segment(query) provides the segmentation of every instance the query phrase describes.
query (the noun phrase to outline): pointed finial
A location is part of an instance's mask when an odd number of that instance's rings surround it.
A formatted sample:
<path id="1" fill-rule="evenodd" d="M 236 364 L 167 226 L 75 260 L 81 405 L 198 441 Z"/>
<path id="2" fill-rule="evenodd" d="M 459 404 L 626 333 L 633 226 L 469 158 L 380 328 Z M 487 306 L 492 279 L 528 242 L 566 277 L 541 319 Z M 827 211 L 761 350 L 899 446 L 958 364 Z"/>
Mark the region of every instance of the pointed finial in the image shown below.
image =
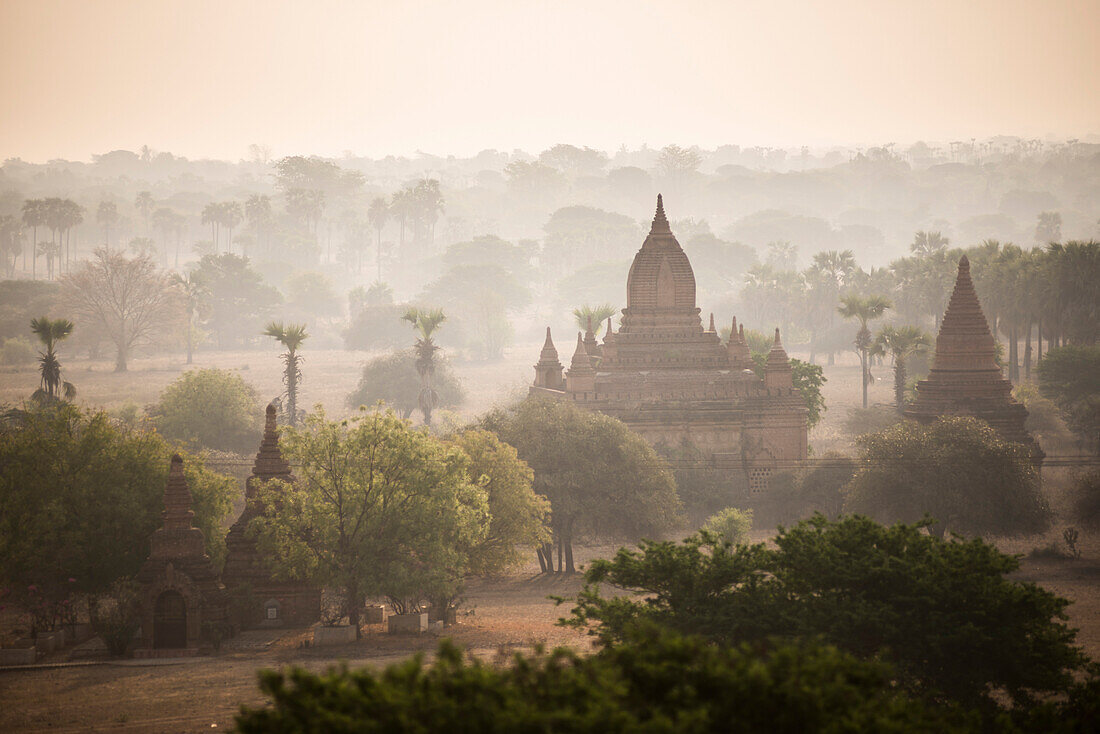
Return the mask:
<path id="1" fill-rule="evenodd" d="M 731 339 L 735 338 L 738 334 L 738 326 L 736 316 L 732 316 L 732 323 L 730 335 Z"/>
<path id="2" fill-rule="evenodd" d="M 968 257 L 964 254 L 961 258 L 959 262 L 959 270 L 965 269 L 969 270 L 969 262 Z"/>
<path id="3" fill-rule="evenodd" d="M 613 335 L 613 326 L 612 317 L 608 317 L 607 326 L 605 335 L 605 339 Z"/>
<path id="4" fill-rule="evenodd" d="M 269 431 L 274 431 L 276 427 L 277 410 L 274 401 L 273 401 L 266 406 L 265 427 L 265 433 Z"/>
<path id="5" fill-rule="evenodd" d="M 546 328 L 546 336 L 544 346 L 552 346 L 551 329 L 548 325 Z"/>
<path id="6" fill-rule="evenodd" d="M 777 326 L 775 330 L 774 343 L 775 346 L 782 347 L 782 344 L 780 336 L 780 330 Z"/>
<path id="7" fill-rule="evenodd" d="M 662 195 L 658 193 L 657 200 L 657 206 L 655 216 L 651 228 L 651 234 L 655 234 L 659 233 L 664 234 L 671 233 L 670 226 L 665 214 Z"/>
<path id="8" fill-rule="evenodd" d="M 586 320 L 587 321 L 586 326 L 586 335 L 593 333 L 593 328 L 592 317 L 589 313 Z"/>
<path id="9" fill-rule="evenodd" d="M 174 453 L 170 461 L 170 472 L 182 472 L 183 460 L 179 453 Z"/>
<path id="10" fill-rule="evenodd" d="M 708 331 L 711 332 L 715 332 L 716 330 L 713 311 L 710 315 Z"/>

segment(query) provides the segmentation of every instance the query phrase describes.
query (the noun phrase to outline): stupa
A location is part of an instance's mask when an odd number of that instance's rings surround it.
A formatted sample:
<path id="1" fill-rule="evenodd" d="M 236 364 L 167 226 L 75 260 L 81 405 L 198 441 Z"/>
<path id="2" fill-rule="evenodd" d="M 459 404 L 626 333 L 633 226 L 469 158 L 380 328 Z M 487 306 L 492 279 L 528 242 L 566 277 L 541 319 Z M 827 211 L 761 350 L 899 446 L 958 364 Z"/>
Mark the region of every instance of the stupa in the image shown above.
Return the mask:
<path id="1" fill-rule="evenodd" d="M 905 411 L 905 415 L 924 423 L 930 423 L 940 416 L 959 415 L 973 416 L 989 423 L 1004 439 L 1029 446 L 1035 464 L 1041 464 L 1044 455 L 1038 444 L 1024 426 L 1028 415 L 1026 408 L 1011 396 L 1012 384 L 1005 378 L 996 362 L 996 342 L 982 310 L 971 278 L 968 258 L 964 255 L 959 261 L 956 281 L 937 336 L 934 360 L 927 378 L 916 383 L 917 398 Z"/>
<path id="2" fill-rule="evenodd" d="M 602 344 L 597 343 L 591 329 L 578 337 L 570 367 L 564 374 L 549 329 L 529 394 L 573 400 L 580 405 L 619 418 L 654 445 L 677 449 L 688 444 L 716 464 L 730 469 L 732 478 L 741 477 L 752 492 L 763 491 L 772 472 L 807 457 L 807 409 L 801 393 L 792 386 L 790 364 L 776 329 L 775 343 L 769 356 L 763 380 L 754 373 L 747 343 L 735 324 L 728 344 L 723 344 L 715 329 L 713 315 L 705 329 L 696 302 L 696 283 L 689 259 L 672 232 L 660 194 L 650 231 L 627 274 L 626 303 L 617 332 L 609 320 Z"/>
<path id="3" fill-rule="evenodd" d="M 150 554 L 135 578 L 143 586 L 142 599 L 141 649 L 138 654 L 148 656 L 164 650 L 196 652 L 201 644 L 209 639 L 226 619 L 226 602 L 225 591 L 209 557 L 205 552 L 203 532 L 192 525 L 191 495 L 184 475 L 182 458 L 177 454 L 172 457 L 164 495 L 163 525 L 152 534 Z"/>
<path id="4" fill-rule="evenodd" d="M 292 473 L 279 448 L 275 405 L 267 406 L 264 434 L 254 464 L 252 473 L 245 485 L 245 508 L 226 536 L 227 553 L 223 579 L 230 596 L 230 621 L 238 628 L 285 626 L 306 626 L 320 618 L 321 589 L 303 582 L 274 579 L 255 543 L 247 534 L 248 524 L 263 510 L 255 500 L 260 483 L 274 479 L 293 482 Z"/>

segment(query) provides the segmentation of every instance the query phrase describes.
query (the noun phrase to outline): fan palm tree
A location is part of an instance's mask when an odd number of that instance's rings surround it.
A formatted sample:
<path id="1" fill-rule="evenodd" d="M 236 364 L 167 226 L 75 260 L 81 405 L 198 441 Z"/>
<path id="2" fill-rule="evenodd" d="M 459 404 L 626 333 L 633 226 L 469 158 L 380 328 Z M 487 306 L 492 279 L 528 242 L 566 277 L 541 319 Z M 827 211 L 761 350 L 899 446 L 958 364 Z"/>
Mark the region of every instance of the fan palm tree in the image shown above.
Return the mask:
<path id="1" fill-rule="evenodd" d="M 274 338 L 288 349 L 282 356 L 284 363 L 284 382 L 287 387 L 287 404 L 288 420 L 291 425 L 295 425 L 297 418 L 297 396 L 298 386 L 302 377 L 300 366 L 303 361 L 297 350 L 308 336 L 305 324 L 284 324 L 280 322 L 270 322 L 263 333 Z"/>
<path id="2" fill-rule="evenodd" d="M 36 279 L 37 247 L 37 227 L 45 224 L 47 212 L 44 199 L 31 199 L 23 202 L 22 209 L 22 220 L 24 224 L 32 228 L 32 241 L 30 251 L 32 262 L 32 279 Z M 25 268 L 26 255 L 24 255 L 24 270 Z"/>
<path id="3" fill-rule="evenodd" d="M 894 383 L 896 407 L 900 412 L 904 407 L 905 388 L 907 379 L 906 366 L 906 360 L 910 355 L 930 348 L 933 343 L 932 337 L 917 327 L 913 326 L 903 326 L 899 327 L 885 326 L 880 331 L 876 337 L 874 347 L 884 352 L 888 352 L 892 355 L 894 362 Z"/>
<path id="4" fill-rule="evenodd" d="M 173 277 L 173 281 L 183 294 L 187 316 L 187 333 L 186 337 L 187 347 L 186 364 L 192 364 L 193 358 L 194 339 L 195 329 L 194 325 L 195 319 L 199 315 L 209 291 L 204 282 L 194 272 L 185 277 L 177 273 Z"/>
<path id="5" fill-rule="evenodd" d="M 585 330 L 592 327 L 595 336 L 599 337 L 604 324 L 610 317 L 614 316 L 617 310 L 609 304 L 604 303 L 597 306 L 591 306 L 587 304 L 573 310 L 573 314 L 575 318 L 578 328 Z"/>
<path id="6" fill-rule="evenodd" d="M 45 347 L 45 352 L 40 352 L 41 386 L 32 396 L 34 400 L 41 402 L 53 402 L 64 396 L 64 400 L 71 400 L 76 394 L 75 388 L 71 383 L 61 381 L 61 367 L 55 351 L 57 343 L 68 337 L 74 329 L 74 323 L 65 319 L 52 320 L 44 316 L 30 321 L 32 332 L 37 335 Z"/>
<path id="7" fill-rule="evenodd" d="M 447 318 L 441 309 L 423 309 L 409 307 L 402 318 L 411 324 L 418 334 L 414 349 L 416 356 L 415 365 L 421 380 L 421 389 L 417 400 L 426 425 L 430 425 L 432 412 L 438 403 L 438 395 L 433 388 L 433 379 L 436 362 L 435 353 L 440 348 L 433 342 L 433 335 Z"/>
<path id="8" fill-rule="evenodd" d="M 390 217 L 390 211 L 388 206 L 384 197 L 377 197 L 370 204 L 367 214 L 369 222 L 376 232 L 376 272 L 377 280 L 381 282 L 382 276 L 381 270 L 382 254 L 382 232 Z"/>
<path id="9" fill-rule="evenodd" d="M 141 215 L 145 222 L 145 227 L 146 235 L 148 235 L 150 230 L 150 216 L 155 207 L 155 202 L 150 191 L 141 191 L 136 195 L 134 203 L 135 208 Z"/>
<path id="10" fill-rule="evenodd" d="M 868 385 L 870 377 L 869 368 L 869 353 L 873 345 L 872 336 L 868 326 L 868 322 L 881 317 L 887 309 L 892 307 L 891 301 L 883 296 L 876 295 L 864 297 L 854 294 L 841 297 L 838 312 L 845 319 L 857 319 L 861 324 L 854 343 L 860 356 L 862 372 L 862 408 L 868 408 Z"/>

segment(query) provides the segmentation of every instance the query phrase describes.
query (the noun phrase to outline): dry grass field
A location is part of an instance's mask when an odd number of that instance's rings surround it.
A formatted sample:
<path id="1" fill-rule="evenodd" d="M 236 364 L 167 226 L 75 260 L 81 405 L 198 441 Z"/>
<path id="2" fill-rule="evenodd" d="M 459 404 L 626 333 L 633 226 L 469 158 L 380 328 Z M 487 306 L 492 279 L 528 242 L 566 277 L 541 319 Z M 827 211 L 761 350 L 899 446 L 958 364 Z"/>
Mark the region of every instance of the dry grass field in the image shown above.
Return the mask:
<path id="1" fill-rule="evenodd" d="M 338 648 L 313 649 L 300 647 L 310 632 L 250 633 L 227 644 L 216 656 L 170 661 L 120 661 L 81 666 L 0 672 L 0 731 L 188 731 L 226 729 L 239 705 L 263 702 L 256 684 L 256 670 L 297 664 L 319 671 L 345 660 L 351 665 L 381 666 L 420 651 L 429 654 L 439 643 L 439 635 L 391 636 L 372 626 L 358 643 Z M 470 583 L 457 624 L 445 633 L 484 658 L 540 644 L 590 649 L 590 640 L 583 635 L 554 624 L 568 609 L 556 606 L 547 596 L 575 594 L 580 578 L 541 577 L 532 563 L 509 577 Z M 134 359 L 129 373 L 114 374 L 111 363 L 65 358 L 66 378 L 76 384 L 80 401 L 115 411 L 130 403 L 140 407 L 155 401 L 161 391 L 187 368 L 178 357 L 156 356 Z M 1080 642 L 1092 656 L 1100 658 L 1100 536 L 1082 537 L 1082 559 L 1025 560 L 1018 578 L 1039 584 L 1074 601 L 1069 611 L 1071 623 L 1080 629 Z M 514 346 L 505 360 L 493 363 L 456 363 L 455 368 L 469 396 L 461 410 L 442 421 L 467 421 L 492 406 L 523 395 L 540 343 Z M 359 367 L 369 353 L 306 349 L 301 405 L 323 404 L 332 416 L 346 415 L 345 397 L 358 382 Z M 825 395 L 829 408 L 824 421 L 810 435 L 816 453 L 828 450 L 852 451 L 852 440 L 843 427 L 849 409 L 859 403 L 859 369 L 850 355 L 835 366 L 826 368 Z M 238 370 L 266 401 L 282 392 L 279 350 L 273 346 L 262 350 L 196 353 L 194 368 L 213 366 Z M 0 371 L 0 403 L 20 403 L 38 386 L 34 369 Z M 1059 539 L 1066 522 L 1060 518 L 1047 536 L 997 541 L 1005 551 L 1023 554 Z M 1065 517 L 1066 470 L 1043 477 L 1056 510 Z M 889 368 L 879 368 L 870 396 L 872 403 L 887 404 L 893 399 Z M 610 554 L 613 547 L 578 548 L 578 562 Z M 68 653 L 56 653 L 46 662 L 64 662 Z M 764 540 L 770 531 L 757 529 L 755 539 Z"/>

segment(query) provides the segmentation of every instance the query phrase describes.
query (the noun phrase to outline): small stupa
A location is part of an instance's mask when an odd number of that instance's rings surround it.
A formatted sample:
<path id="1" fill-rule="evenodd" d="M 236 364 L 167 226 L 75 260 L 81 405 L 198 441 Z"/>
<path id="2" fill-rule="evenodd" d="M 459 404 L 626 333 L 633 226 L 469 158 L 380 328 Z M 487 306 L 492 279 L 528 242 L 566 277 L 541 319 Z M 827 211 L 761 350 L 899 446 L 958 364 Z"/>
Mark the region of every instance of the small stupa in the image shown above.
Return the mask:
<path id="1" fill-rule="evenodd" d="M 959 261 L 956 281 L 938 333 L 933 364 L 927 378 L 917 383 L 917 398 L 905 411 L 905 415 L 923 423 L 929 423 L 942 416 L 967 415 L 986 421 L 1006 440 L 1027 445 L 1036 464 L 1040 464 L 1044 455 L 1038 444 L 1024 426 L 1028 415 L 1026 408 L 1011 396 L 1012 384 L 1004 376 L 996 361 L 996 342 L 982 310 L 971 278 L 968 258 L 964 255 Z"/>

